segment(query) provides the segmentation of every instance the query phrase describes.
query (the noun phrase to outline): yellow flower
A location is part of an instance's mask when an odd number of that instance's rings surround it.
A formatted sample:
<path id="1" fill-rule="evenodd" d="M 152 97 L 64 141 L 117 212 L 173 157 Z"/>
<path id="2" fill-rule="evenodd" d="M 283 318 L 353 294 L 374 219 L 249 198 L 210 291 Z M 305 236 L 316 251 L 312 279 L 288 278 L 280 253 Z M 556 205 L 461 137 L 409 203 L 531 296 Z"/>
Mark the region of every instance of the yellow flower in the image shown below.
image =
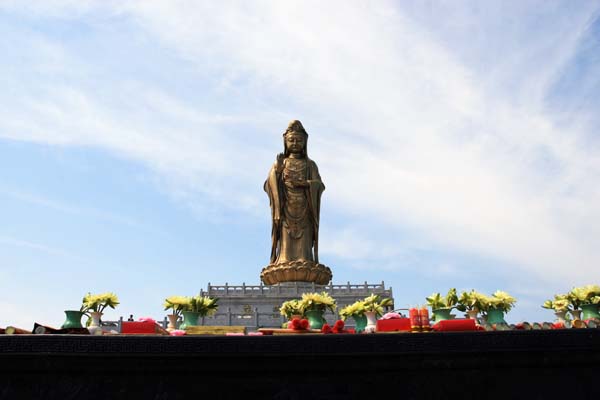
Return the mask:
<path id="1" fill-rule="evenodd" d="M 106 293 L 93 295 L 90 293 L 84 296 L 81 309 L 82 311 L 86 311 L 90 310 L 96 312 L 102 312 L 106 307 L 115 308 L 119 303 L 118 297 L 113 292 L 108 292 Z"/>
<path id="2" fill-rule="evenodd" d="M 310 310 L 321 309 L 329 308 L 333 313 L 336 309 L 336 302 L 326 291 L 321 293 L 306 293 L 302 294 L 302 298 L 300 302 L 302 306 L 302 309 L 306 311 Z"/>
<path id="3" fill-rule="evenodd" d="M 363 300 L 364 306 L 365 311 L 376 312 L 377 315 L 380 316 L 383 314 L 383 306 L 392 306 L 392 300 L 388 298 L 382 300 L 379 295 L 372 294 Z"/>
<path id="4" fill-rule="evenodd" d="M 164 310 L 172 309 L 174 314 L 180 315 L 183 310 L 189 309 L 191 303 L 191 297 L 179 296 L 171 296 L 166 298 L 164 304 Z"/>
<path id="5" fill-rule="evenodd" d="M 340 310 L 340 319 L 345 320 L 349 317 L 364 315 L 365 309 L 365 302 L 360 300 L 352 304 L 345 307 Z"/>
<path id="6" fill-rule="evenodd" d="M 280 308 L 280 314 L 289 318 L 293 315 L 303 315 L 304 311 L 300 302 L 300 300 L 296 299 L 295 299 L 284 302 Z"/>

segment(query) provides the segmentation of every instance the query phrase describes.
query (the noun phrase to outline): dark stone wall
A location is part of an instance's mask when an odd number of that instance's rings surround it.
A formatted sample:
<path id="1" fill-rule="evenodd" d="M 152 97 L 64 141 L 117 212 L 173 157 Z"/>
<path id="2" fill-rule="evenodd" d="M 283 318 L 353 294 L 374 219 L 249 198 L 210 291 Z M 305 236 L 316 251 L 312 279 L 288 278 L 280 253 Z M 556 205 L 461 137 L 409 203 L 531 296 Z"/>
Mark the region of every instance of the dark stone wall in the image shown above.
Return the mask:
<path id="1" fill-rule="evenodd" d="M 513 399 L 597 398 L 600 393 L 600 330 L 582 329 L 576 330 L 353 335 L 305 335 L 258 337 L 65 336 L 53 335 L 31 335 L 0 336 L 0 398 L 5 399 L 219 399 L 236 398 L 293 399 L 338 399 L 361 398 L 417 399 L 441 398 L 482 399 L 494 398 Z"/>

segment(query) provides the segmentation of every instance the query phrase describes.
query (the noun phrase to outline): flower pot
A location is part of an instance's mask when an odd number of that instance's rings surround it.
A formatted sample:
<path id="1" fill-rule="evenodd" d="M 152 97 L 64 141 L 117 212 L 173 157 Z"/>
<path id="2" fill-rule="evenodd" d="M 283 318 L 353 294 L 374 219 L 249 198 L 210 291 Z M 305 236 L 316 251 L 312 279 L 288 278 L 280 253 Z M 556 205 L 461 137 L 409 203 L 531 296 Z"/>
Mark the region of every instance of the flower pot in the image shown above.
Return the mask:
<path id="1" fill-rule="evenodd" d="M 469 319 L 474 319 L 477 323 L 478 318 L 477 318 L 479 311 L 480 310 L 470 310 L 466 312 L 466 313 Z"/>
<path id="2" fill-rule="evenodd" d="M 564 323 L 566 320 L 566 315 L 567 311 L 557 311 L 554 313 L 556 317 L 556 321 Z"/>
<path id="3" fill-rule="evenodd" d="M 506 324 L 506 322 L 504 319 L 504 311 L 502 310 L 492 308 L 488 310 L 487 315 L 487 323 L 490 324 Z"/>
<path id="4" fill-rule="evenodd" d="M 434 309 L 432 310 L 434 321 L 435 322 L 439 322 L 439 321 L 452 319 L 451 313 L 451 309 L 449 308 L 442 308 L 440 309 Z"/>
<path id="5" fill-rule="evenodd" d="M 85 312 L 73 310 L 65 310 L 66 318 L 65 322 L 63 323 L 61 327 L 62 329 L 83 328 L 82 324 L 81 323 L 81 319 Z"/>
<path id="6" fill-rule="evenodd" d="M 358 334 L 359 333 L 364 331 L 367 324 L 367 317 L 364 315 L 352 315 L 353 320 L 354 318 L 355 324 L 355 330 Z"/>
<path id="7" fill-rule="evenodd" d="M 597 304 L 583 304 L 580 306 L 582 310 L 582 319 L 585 320 L 595 318 L 600 319 L 599 309 L 599 305 Z"/>
<path id="8" fill-rule="evenodd" d="M 316 309 L 312 309 L 314 310 L 309 310 L 305 311 L 305 315 L 307 318 L 309 322 L 311 330 L 312 329 L 321 329 L 324 323 L 326 322 L 324 318 L 323 319 L 324 310 Z"/>
<path id="9" fill-rule="evenodd" d="M 98 312 L 90 312 L 91 322 L 89 326 L 88 327 L 88 331 L 89 331 L 91 335 L 102 335 L 102 329 L 100 323 L 100 319 L 103 314 L 104 313 Z"/>
<path id="10" fill-rule="evenodd" d="M 189 311 L 182 311 L 183 317 L 184 319 L 179 328 L 183 330 L 190 326 L 197 326 L 200 315 L 200 313 L 199 312 Z"/>
<path id="11" fill-rule="evenodd" d="M 170 332 L 177 329 L 177 324 L 179 317 L 179 315 L 175 314 L 168 314 L 167 317 L 169 321 L 169 323 L 166 330 Z"/>
<path id="12" fill-rule="evenodd" d="M 577 309 L 578 310 L 570 310 L 571 315 L 573 320 L 580 320 L 581 318 L 581 310 Z"/>
<path id="13" fill-rule="evenodd" d="M 372 311 L 365 311 L 365 316 L 367 320 L 367 324 L 364 330 L 364 332 L 369 333 L 376 333 L 377 316 L 376 312 Z"/>

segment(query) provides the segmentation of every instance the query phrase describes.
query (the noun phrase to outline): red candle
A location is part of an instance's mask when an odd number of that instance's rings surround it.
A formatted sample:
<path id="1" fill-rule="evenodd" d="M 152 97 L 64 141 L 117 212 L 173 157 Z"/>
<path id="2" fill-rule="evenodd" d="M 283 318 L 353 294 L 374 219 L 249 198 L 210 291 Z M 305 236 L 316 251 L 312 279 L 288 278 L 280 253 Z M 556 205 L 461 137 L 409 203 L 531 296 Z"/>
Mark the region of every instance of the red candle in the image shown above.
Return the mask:
<path id="1" fill-rule="evenodd" d="M 409 315 L 411 327 L 412 330 L 419 330 L 421 326 L 421 319 L 419 314 L 419 310 L 416 308 L 410 308 L 409 311 Z"/>
<path id="2" fill-rule="evenodd" d="M 426 307 L 422 307 L 420 310 L 420 318 L 421 326 L 424 327 L 430 327 L 429 318 L 429 313 L 427 308 Z"/>

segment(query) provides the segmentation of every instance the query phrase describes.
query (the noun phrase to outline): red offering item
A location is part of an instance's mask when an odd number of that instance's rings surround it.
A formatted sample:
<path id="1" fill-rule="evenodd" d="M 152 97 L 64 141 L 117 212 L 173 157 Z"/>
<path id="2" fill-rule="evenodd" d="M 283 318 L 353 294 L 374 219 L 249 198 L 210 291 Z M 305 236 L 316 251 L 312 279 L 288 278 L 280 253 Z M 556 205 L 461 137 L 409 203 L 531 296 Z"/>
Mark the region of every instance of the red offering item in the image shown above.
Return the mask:
<path id="1" fill-rule="evenodd" d="M 156 323 L 153 321 L 145 321 L 137 322 L 127 321 L 123 321 L 121 327 L 121 334 L 157 334 Z"/>
<path id="2" fill-rule="evenodd" d="M 455 319 L 451 320 L 444 320 L 437 323 L 433 325 L 433 330 L 438 331 L 473 331 L 477 330 L 477 328 L 474 319 Z"/>
<path id="3" fill-rule="evenodd" d="M 295 318 L 288 324 L 288 328 L 290 329 L 297 330 L 302 329 L 301 321 L 299 318 Z"/>
<path id="4" fill-rule="evenodd" d="M 421 325 L 421 318 L 419 314 L 419 310 L 416 308 L 413 308 L 409 309 L 409 315 L 410 323 L 411 327 L 413 330 L 420 329 Z"/>
<path id="5" fill-rule="evenodd" d="M 307 319 L 303 319 L 300 321 L 300 325 L 301 329 L 308 329 L 310 325 L 308 320 Z"/>
<path id="6" fill-rule="evenodd" d="M 344 333 L 344 325 L 345 327 L 344 321 L 340 320 L 337 320 L 335 323 L 333 329 L 332 327 L 332 332 L 335 333 Z"/>
<path id="7" fill-rule="evenodd" d="M 552 324 L 552 329 L 564 329 L 565 327 L 565 326 L 564 322 L 556 322 Z"/>
<path id="8" fill-rule="evenodd" d="M 421 327 L 426 328 L 430 328 L 429 316 L 429 312 L 427 308 L 426 307 L 422 307 L 419 311 L 419 312 Z"/>
<path id="9" fill-rule="evenodd" d="M 379 332 L 387 332 L 402 331 L 411 332 L 411 318 L 397 318 L 395 319 L 389 319 L 385 320 L 381 319 L 377 320 L 376 331 Z"/>
<path id="10" fill-rule="evenodd" d="M 331 334 L 332 332 L 332 330 L 330 326 L 326 323 L 322 325 L 321 332 L 321 333 L 326 334 Z"/>

